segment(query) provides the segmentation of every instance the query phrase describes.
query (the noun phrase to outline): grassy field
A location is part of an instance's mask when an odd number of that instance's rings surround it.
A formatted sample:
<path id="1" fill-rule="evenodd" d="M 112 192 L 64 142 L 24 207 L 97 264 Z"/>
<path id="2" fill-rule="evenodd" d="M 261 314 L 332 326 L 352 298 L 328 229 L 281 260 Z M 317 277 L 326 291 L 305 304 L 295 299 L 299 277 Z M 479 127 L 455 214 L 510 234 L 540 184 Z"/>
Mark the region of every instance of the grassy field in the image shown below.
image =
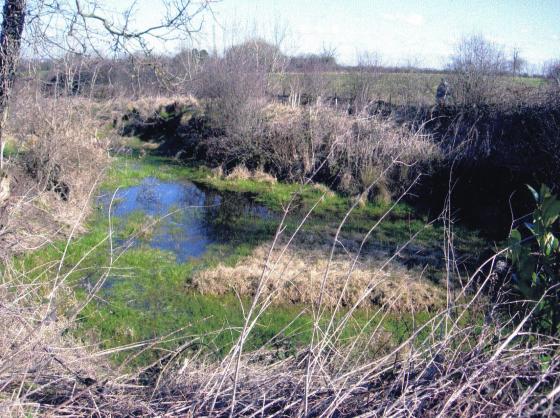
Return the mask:
<path id="1" fill-rule="evenodd" d="M 437 87 L 442 78 L 450 78 L 450 74 L 442 73 L 382 73 L 338 72 L 325 72 L 320 74 L 290 73 L 279 75 L 274 75 L 271 84 L 271 90 L 273 94 L 286 96 L 290 94 L 290 87 L 299 85 L 303 94 L 315 95 L 320 91 L 323 96 L 345 99 L 359 95 L 363 88 L 367 85 L 367 93 L 370 100 L 379 100 L 398 105 L 404 104 L 411 105 L 429 105 L 434 104 L 434 99 Z M 503 88 L 521 86 L 533 88 L 537 88 L 546 83 L 544 79 L 536 77 L 520 77 L 502 76 L 499 83 Z"/>

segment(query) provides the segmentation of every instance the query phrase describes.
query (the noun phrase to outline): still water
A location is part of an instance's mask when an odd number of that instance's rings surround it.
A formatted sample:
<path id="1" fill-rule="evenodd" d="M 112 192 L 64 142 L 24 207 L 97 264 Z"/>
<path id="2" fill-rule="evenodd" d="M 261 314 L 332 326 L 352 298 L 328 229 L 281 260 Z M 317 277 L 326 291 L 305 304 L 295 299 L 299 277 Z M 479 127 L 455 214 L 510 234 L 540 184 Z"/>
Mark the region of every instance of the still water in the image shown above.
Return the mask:
<path id="1" fill-rule="evenodd" d="M 256 219 L 270 219 L 273 215 L 267 208 L 254 202 L 249 196 L 236 193 L 221 193 L 200 187 L 189 181 L 164 182 L 150 176 L 136 186 L 120 189 L 114 194 L 104 194 L 98 198 L 107 215 L 110 207 L 112 219 L 123 220 L 135 216 L 145 221 L 147 225 L 154 224 L 149 233 L 142 237 L 135 237 L 121 240 L 118 244 L 133 247 L 147 244 L 152 248 L 169 251 L 175 254 L 177 262 L 184 262 L 204 254 L 210 244 L 228 242 L 240 222 L 245 221 L 249 223 Z M 117 222 L 116 232 L 119 232 L 118 228 L 127 222 Z"/>

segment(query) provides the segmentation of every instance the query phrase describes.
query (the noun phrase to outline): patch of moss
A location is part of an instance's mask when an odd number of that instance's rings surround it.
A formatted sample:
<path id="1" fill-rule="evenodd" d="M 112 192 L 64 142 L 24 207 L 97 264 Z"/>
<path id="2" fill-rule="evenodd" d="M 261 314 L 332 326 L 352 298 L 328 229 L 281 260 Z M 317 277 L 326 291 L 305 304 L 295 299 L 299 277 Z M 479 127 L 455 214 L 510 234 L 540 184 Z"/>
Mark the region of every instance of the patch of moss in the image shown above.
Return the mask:
<path id="1" fill-rule="evenodd" d="M 7 158 L 12 156 L 16 156 L 20 151 L 16 142 L 15 139 L 11 138 L 7 138 L 5 139 L 4 148 L 4 157 Z"/>

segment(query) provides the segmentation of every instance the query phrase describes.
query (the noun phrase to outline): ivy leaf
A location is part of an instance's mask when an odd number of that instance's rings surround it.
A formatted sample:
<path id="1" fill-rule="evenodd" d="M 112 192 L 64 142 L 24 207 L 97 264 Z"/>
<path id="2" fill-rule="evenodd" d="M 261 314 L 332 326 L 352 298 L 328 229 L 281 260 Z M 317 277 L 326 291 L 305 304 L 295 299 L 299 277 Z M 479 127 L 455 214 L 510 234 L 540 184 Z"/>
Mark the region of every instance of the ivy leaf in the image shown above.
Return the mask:
<path id="1" fill-rule="evenodd" d="M 520 231 L 517 229 L 515 229 L 511 231 L 510 236 L 510 245 L 514 246 L 515 245 L 519 245 L 522 239 L 522 237 Z"/>
<path id="2" fill-rule="evenodd" d="M 525 227 L 534 235 L 536 235 L 535 229 L 535 225 L 534 223 L 530 223 L 526 222 L 525 224 L 524 222 Z"/>
<path id="3" fill-rule="evenodd" d="M 536 202 L 538 203 L 539 201 L 539 194 L 532 186 L 528 185 L 527 186 L 528 188 L 532 194 L 535 201 Z"/>

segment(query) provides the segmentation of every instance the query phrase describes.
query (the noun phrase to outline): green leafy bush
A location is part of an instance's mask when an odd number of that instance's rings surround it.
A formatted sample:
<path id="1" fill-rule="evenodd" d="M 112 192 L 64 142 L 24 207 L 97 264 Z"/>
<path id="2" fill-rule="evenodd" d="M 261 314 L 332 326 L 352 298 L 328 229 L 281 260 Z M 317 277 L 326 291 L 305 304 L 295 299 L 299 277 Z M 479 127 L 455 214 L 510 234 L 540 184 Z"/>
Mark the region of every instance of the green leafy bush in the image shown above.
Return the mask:
<path id="1" fill-rule="evenodd" d="M 559 231 L 560 201 L 546 185 L 542 185 L 539 192 L 528 186 L 536 202 L 536 207 L 533 213 L 533 219 L 531 223 L 526 223 L 521 227 L 513 230 L 510 235 L 510 255 L 515 271 L 514 278 L 514 286 L 520 297 L 526 300 L 539 301 L 535 313 L 535 326 L 554 334 L 560 332 L 560 254 Z"/>

